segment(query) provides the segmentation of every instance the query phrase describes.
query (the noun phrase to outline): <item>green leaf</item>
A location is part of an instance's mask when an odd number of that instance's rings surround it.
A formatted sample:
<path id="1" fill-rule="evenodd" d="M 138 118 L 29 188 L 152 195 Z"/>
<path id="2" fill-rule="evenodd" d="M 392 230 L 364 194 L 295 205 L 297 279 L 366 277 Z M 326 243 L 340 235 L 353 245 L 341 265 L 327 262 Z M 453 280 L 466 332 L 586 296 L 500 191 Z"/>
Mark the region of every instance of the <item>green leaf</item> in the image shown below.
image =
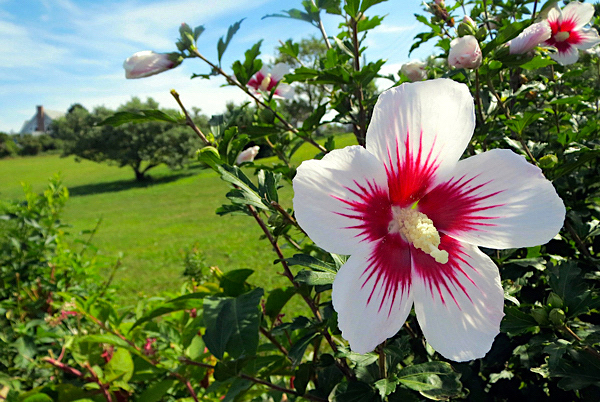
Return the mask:
<path id="1" fill-rule="evenodd" d="M 463 386 L 459 380 L 460 374 L 455 371 L 450 364 L 438 361 L 434 361 L 410 366 L 404 368 L 398 372 L 397 377 L 399 382 L 405 386 L 422 394 L 432 399 L 447 399 L 458 394 Z"/>
<path id="2" fill-rule="evenodd" d="M 360 7 L 360 11 L 363 13 L 371 7 L 377 4 L 387 1 L 388 0 L 362 0 L 362 3 Z"/>
<path id="3" fill-rule="evenodd" d="M 38 394 L 31 395 L 21 401 L 22 402 L 53 402 L 53 400 L 51 397 L 44 393 L 36 393 Z"/>
<path id="4" fill-rule="evenodd" d="M 525 112 L 523 116 L 517 116 L 512 120 L 507 120 L 505 123 L 508 127 L 519 134 L 522 134 L 525 129 L 533 123 L 542 117 L 542 113 Z"/>
<path id="5" fill-rule="evenodd" d="M 349 16 L 353 18 L 357 18 L 360 7 L 360 0 L 347 0 L 345 1 L 344 10 L 348 15 Z"/>
<path id="6" fill-rule="evenodd" d="M 215 367 L 214 372 L 214 376 L 215 380 L 223 382 L 233 377 L 236 377 L 240 373 L 247 362 L 247 359 L 240 359 L 224 362 L 218 362 Z"/>
<path id="7" fill-rule="evenodd" d="M 289 287 L 273 289 L 270 293 L 265 304 L 265 314 L 273 321 L 275 320 L 284 306 L 296 293 L 296 288 L 292 286 Z"/>
<path id="8" fill-rule="evenodd" d="M 223 288 L 223 292 L 225 296 L 236 297 L 249 290 L 249 286 L 246 282 L 247 278 L 255 272 L 250 269 L 237 269 L 239 270 L 234 270 L 224 273 L 220 281 L 220 287 Z"/>
<path id="9" fill-rule="evenodd" d="M 389 395 L 395 391 L 397 387 L 398 381 L 396 378 L 385 378 L 377 381 L 373 384 L 379 393 L 382 399 Z"/>
<path id="10" fill-rule="evenodd" d="M 204 315 L 206 330 L 203 339 L 207 347 L 217 358 L 222 359 L 226 351 L 233 357 L 238 358 L 243 355 L 255 355 L 258 345 L 258 336 L 260 320 L 260 312 L 258 307 L 263 294 L 263 289 L 257 288 L 236 298 L 227 298 L 207 297 L 204 301 Z"/>
<path id="11" fill-rule="evenodd" d="M 571 173 L 587 163 L 600 157 L 600 150 L 582 150 L 577 153 L 577 157 L 576 161 L 572 162 L 565 163 L 556 168 L 553 173 L 554 173 L 553 178 L 556 179 L 563 176 Z"/>
<path id="12" fill-rule="evenodd" d="M 136 400 L 138 402 L 159 402 L 172 386 L 176 384 L 176 380 L 170 379 L 166 379 L 159 382 L 153 383 L 140 394 L 139 395 Z"/>
<path id="13" fill-rule="evenodd" d="M 225 165 L 221 165 L 216 167 L 221 176 L 221 179 L 238 187 L 239 192 L 230 192 L 231 196 L 230 198 L 228 194 L 228 198 L 241 201 L 241 202 L 246 201 L 252 205 L 256 206 L 263 209 L 268 209 L 268 207 L 262 203 L 262 199 L 258 194 L 258 189 L 243 172 L 242 170 L 237 167 Z"/>
<path id="14" fill-rule="evenodd" d="M 513 306 L 505 308 L 505 315 L 501 323 L 501 331 L 507 333 L 515 335 L 534 330 L 538 325 L 534 317 L 521 311 L 518 307 Z"/>
<path id="15" fill-rule="evenodd" d="M 202 33 L 203 33 L 205 29 L 203 25 L 201 25 L 194 28 L 193 35 L 196 42 L 197 40 Z"/>
<path id="16" fill-rule="evenodd" d="M 247 391 L 254 383 L 248 380 L 239 378 L 234 380 L 227 393 L 222 401 L 223 402 L 233 402 L 238 400 L 237 397 L 241 395 Z"/>
<path id="17" fill-rule="evenodd" d="M 532 59 L 521 65 L 520 67 L 526 70 L 535 70 L 541 68 L 546 67 L 550 65 L 556 64 L 553 60 L 548 58 L 537 55 Z"/>
<path id="18" fill-rule="evenodd" d="M 310 268 L 314 270 L 336 274 L 338 269 L 330 264 L 317 259 L 317 258 L 304 254 L 296 254 L 291 258 L 284 259 L 291 266 L 297 265 L 306 267 Z"/>
<path id="19" fill-rule="evenodd" d="M 258 180 L 258 189 L 259 195 L 269 203 L 274 201 L 275 202 L 279 202 L 278 189 L 280 181 L 282 177 L 282 173 L 275 173 L 271 171 L 260 169 L 257 176 Z"/>
<path id="20" fill-rule="evenodd" d="M 194 293 L 181 296 L 166 302 L 158 306 L 145 314 L 135 322 L 130 331 L 134 328 L 157 317 L 177 311 L 184 310 L 188 310 L 194 308 L 200 308 L 203 304 L 202 300 L 207 296 L 214 294 L 214 291 L 202 286 L 196 288 L 198 291 Z"/>
<path id="21" fill-rule="evenodd" d="M 281 45 L 278 49 L 280 53 L 286 54 L 293 58 L 297 59 L 299 54 L 300 49 L 300 45 L 298 43 L 294 43 L 291 39 L 288 39 L 285 43 Z"/>
<path id="22" fill-rule="evenodd" d="M 302 270 L 295 276 L 294 280 L 295 282 L 304 283 L 311 286 L 320 285 L 328 285 L 332 284 L 336 276 L 337 275 L 329 272 L 318 272 L 314 271 Z"/>
<path id="23" fill-rule="evenodd" d="M 131 378 L 133 374 L 134 368 L 133 360 L 129 351 L 123 348 L 117 348 L 113 354 L 111 359 L 104 367 L 104 373 L 105 381 L 109 383 L 116 381 L 128 382 Z"/>
<path id="24" fill-rule="evenodd" d="M 302 126 L 302 130 L 308 132 L 314 131 L 319 125 L 322 118 L 325 114 L 327 110 L 326 109 L 326 104 L 322 104 L 317 107 L 310 116 L 305 119 Z"/>
<path id="25" fill-rule="evenodd" d="M 381 399 L 377 392 L 369 384 L 359 381 L 355 381 L 347 383 L 347 387 L 340 392 L 336 392 L 335 399 L 333 399 L 337 401 L 352 402 L 380 402 Z"/>
<path id="26" fill-rule="evenodd" d="M 99 125 L 109 125 L 116 127 L 126 123 L 140 123 L 152 121 L 162 121 L 174 124 L 178 124 L 181 120 L 181 116 L 171 116 L 159 110 L 143 110 L 139 113 L 129 112 L 117 112 L 108 118 L 99 123 Z"/>
<path id="27" fill-rule="evenodd" d="M 560 104 L 574 105 L 578 104 L 585 100 L 585 98 L 581 95 L 573 95 L 575 96 L 571 96 L 558 99 L 549 102 L 549 104 L 554 105 L 562 105 Z"/>
<path id="28" fill-rule="evenodd" d="M 220 65 L 222 57 L 231 40 L 235 34 L 239 29 L 242 22 L 245 18 L 231 25 L 228 30 L 225 40 L 223 40 L 223 37 L 219 38 L 218 45 L 217 43 L 218 57 L 219 65 Z"/>
<path id="29" fill-rule="evenodd" d="M 127 348 L 131 346 L 124 340 L 113 334 L 109 333 L 105 333 L 103 334 L 96 334 L 84 336 L 78 339 L 78 342 L 82 343 L 83 342 L 87 343 L 108 344 L 119 347 Z"/>
<path id="30" fill-rule="evenodd" d="M 292 347 L 289 351 L 288 357 L 290 358 L 294 367 L 295 367 L 301 362 L 307 347 L 311 344 L 312 340 L 319 336 L 320 333 L 314 332 L 308 334 L 304 336 L 294 343 Z"/>
<path id="31" fill-rule="evenodd" d="M 592 295 L 582 277 L 581 270 L 574 261 L 568 261 L 552 267 L 549 283 L 553 291 L 564 301 L 566 313 L 568 317 L 572 318 L 578 315 L 586 313 L 590 310 L 593 300 Z"/>
<path id="32" fill-rule="evenodd" d="M 261 69 L 263 64 L 261 60 L 256 58 L 260 55 L 260 47 L 262 43 L 262 39 L 251 48 L 245 52 L 245 59 L 243 64 L 239 61 L 235 61 L 232 67 L 234 74 L 241 85 L 246 85 L 253 75 Z"/>

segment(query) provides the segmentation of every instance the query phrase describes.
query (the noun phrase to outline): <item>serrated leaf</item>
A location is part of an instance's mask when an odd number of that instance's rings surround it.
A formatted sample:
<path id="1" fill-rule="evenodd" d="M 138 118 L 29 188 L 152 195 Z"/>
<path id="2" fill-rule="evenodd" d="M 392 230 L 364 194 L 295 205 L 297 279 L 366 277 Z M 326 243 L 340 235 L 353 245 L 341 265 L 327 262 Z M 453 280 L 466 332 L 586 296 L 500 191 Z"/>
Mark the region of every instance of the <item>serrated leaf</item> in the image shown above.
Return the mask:
<path id="1" fill-rule="evenodd" d="M 508 307 L 504 309 L 505 315 L 501 323 L 500 328 L 502 332 L 509 333 L 515 335 L 522 333 L 527 331 L 534 330 L 538 325 L 534 318 L 529 314 L 523 312 L 517 307 Z"/>
<path id="2" fill-rule="evenodd" d="M 229 44 L 231 40 L 235 34 L 239 29 L 242 22 L 245 18 L 231 25 L 228 29 L 227 35 L 224 40 L 223 37 L 219 38 L 218 45 L 217 43 L 218 57 L 219 65 L 220 65 L 222 57 Z"/>

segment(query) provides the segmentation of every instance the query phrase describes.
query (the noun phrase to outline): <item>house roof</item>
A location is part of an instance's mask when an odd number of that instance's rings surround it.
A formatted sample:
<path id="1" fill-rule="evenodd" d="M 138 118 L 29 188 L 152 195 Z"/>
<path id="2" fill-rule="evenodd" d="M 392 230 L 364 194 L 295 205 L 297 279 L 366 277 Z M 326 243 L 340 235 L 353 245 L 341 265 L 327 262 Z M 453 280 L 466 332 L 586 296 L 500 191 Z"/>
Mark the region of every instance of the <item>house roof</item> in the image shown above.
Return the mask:
<path id="1" fill-rule="evenodd" d="M 37 111 L 31 119 L 25 121 L 19 133 L 22 134 L 36 133 L 37 123 Z M 44 108 L 44 119 L 46 127 L 51 121 L 61 117 L 65 116 L 66 113 L 59 111 L 52 110 Z"/>

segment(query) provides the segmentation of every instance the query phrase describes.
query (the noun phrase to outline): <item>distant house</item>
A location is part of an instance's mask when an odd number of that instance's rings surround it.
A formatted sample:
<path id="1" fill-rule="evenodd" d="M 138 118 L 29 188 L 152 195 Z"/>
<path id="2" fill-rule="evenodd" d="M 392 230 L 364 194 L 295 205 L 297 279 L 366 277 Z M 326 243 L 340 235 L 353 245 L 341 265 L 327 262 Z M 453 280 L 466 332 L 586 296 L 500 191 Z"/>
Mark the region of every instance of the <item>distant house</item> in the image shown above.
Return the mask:
<path id="1" fill-rule="evenodd" d="M 29 120 L 25 122 L 19 134 L 30 134 L 35 136 L 47 133 L 47 132 L 52 121 L 65 115 L 65 113 L 46 109 L 42 106 L 37 106 L 37 113 Z"/>

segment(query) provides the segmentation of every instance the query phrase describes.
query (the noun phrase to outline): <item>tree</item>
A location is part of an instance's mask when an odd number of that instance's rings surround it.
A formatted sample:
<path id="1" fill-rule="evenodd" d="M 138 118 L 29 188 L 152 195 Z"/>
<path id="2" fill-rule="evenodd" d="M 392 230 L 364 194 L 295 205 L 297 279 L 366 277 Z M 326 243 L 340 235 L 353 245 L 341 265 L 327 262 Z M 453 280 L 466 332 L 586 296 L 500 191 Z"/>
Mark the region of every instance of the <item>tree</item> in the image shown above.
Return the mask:
<path id="1" fill-rule="evenodd" d="M 97 162 L 117 163 L 120 167 L 128 166 L 133 169 L 137 181 L 148 179 L 147 171 L 163 163 L 172 168 L 180 168 L 187 162 L 199 145 L 190 130 L 183 126 L 178 126 L 158 121 L 148 121 L 141 123 L 128 123 L 116 126 L 102 125 L 103 121 L 114 115 L 114 111 L 103 107 L 95 108 L 91 113 L 81 105 L 73 105 L 65 117 L 57 120 L 52 127 L 53 134 L 64 141 L 63 156 L 72 155 Z M 138 113 L 143 110 L 158 110 L 159 104 L 149 97 L 145 102 L 133 97 L 129 102 L 119 107 L 117 112 L 127 112 Z M 201 125 L 206 123 L 206 117 L 196 114 L 195 118 Z M 173 111 L 161 110 L 167 114 L 174 115 Z"/>
<path id="2" fill-rule="evenodd" d="M 284 102 L 282 109 L 285 114 L 289 117 L 290 122 L 296 126 L 310 116 L 317 105 L 324 103 L 328 96 L 327 87 L 324 85 L 317 85 L 305 83 L 296 83 L 294 87 L 296 95 L 293 100 Z M 294 69 L 301 66 L 313 68 L 318 68 L 320 59 L 324 57 L 327 52 L 327 48 L 323 40 L 312 36 L 313 37 L 303 39 L 298 43 L 299 47 L 297 59 L 281 51 L 273 63 L 283 62 L 289 65 Z"/>
<path id="3" fill-rule="evenodd" d="M 10 135 L 0 132 L 0 158 L 16 156 L 18 153 L 18 149 L 13 139 Z"/>

